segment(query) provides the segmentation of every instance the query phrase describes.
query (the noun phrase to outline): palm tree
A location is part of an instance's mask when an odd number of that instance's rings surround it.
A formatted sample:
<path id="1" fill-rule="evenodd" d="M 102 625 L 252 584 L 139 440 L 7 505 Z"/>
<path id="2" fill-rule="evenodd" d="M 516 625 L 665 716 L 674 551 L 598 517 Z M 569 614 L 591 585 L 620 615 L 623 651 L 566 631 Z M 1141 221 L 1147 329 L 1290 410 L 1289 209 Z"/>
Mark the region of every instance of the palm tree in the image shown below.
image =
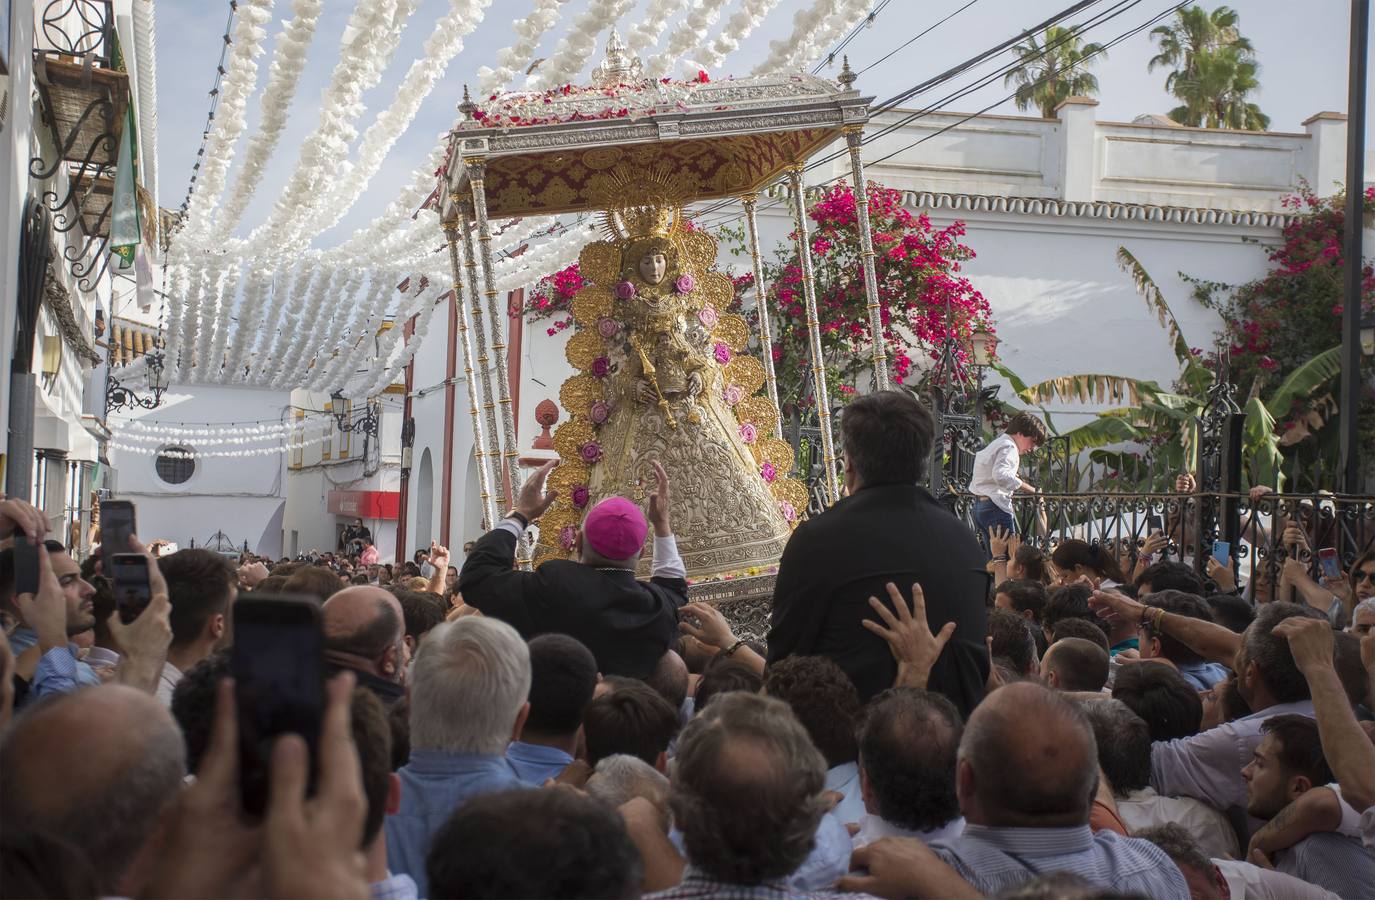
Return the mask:
<path id="1" fill-rule="evenodd" d="M 1148 70 L 1165 67 L 1170 69 L 1165 86 L 1183 104 L 1170 112 L 1171 117 L 1182 125 L 1260 130 L 1268 127 L 1269 119 L 1247 96 L 1259 89 L 1258 68 L 1252 43 L 1239 33 L 1237 11 L 1222 5 L 1210 12 L 1196 5 L 1178 11 L 1174 23 L 1157 27 L 1150 32 L 1160 51 L 1148 62 Z"/>
<path id="2" fill-rule="evenodd" d="M 1259 88 L 1256 62 L 1232 47 L 1224 47 L 1195 56 L 1193 73 L 1180 75 L 1174 82 L 1174 93 L 1184 104 L 1170 112 L 1170 117 L 1181 124 L 1215 128 L 1262 130 L 1268 127 L 1270 119 L 1255 104 L 1247 100 L 1248 95 Z"/>
<path id="3" fill-rule="evenodd" d="M 1045 118 L 1053 118 L 1056 107 L 1071 96 L 1090 96 L 1098 92 L 1097 78 L 1085 70 L 1099 57 L 1105 55 L 1102 45 L 1097 43 L 1081 44 L 1076 28 L 1050 26 L 1044 31 L 1042 44 L 1033 36 L 1013 49 L 1020 64 L 1005 76 L 1004 86 L 1016 84 L 1015 102 L 1018 109 L 1024 111 L 1034 106 Z"/>

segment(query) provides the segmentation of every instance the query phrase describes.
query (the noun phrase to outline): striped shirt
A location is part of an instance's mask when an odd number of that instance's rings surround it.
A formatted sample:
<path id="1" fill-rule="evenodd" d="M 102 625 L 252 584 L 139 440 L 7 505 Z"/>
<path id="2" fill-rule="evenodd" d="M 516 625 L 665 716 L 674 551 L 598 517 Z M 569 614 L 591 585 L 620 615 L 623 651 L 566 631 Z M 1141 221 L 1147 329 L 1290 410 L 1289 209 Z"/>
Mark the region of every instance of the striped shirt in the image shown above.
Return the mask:
<path id="1" fill-rule="evenodd" d="M 1183 900 L 1191 895 L 1180 870 L 1163 851 L 1148 841 L 1123 837 L 1108 831 L 1093 833 L 1087 825 L 1064 828 L 995 827 L 967 824 L 961 837 L 930 844 L 932 849 L 980 892 L 990 895 L 1015 887 L 1040 874 L 1062 871 L 1072 872 L 1101 887 L 1128 894 L 1138 894 L 1156 900 Z"/>

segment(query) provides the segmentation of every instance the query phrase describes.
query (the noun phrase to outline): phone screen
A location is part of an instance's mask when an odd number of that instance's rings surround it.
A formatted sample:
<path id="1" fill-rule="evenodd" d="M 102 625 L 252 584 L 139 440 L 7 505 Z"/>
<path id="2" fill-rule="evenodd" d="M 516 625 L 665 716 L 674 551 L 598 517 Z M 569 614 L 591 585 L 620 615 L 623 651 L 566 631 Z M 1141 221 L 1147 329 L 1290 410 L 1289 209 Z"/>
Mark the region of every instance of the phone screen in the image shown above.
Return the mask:
<path id="1" fill-rule="evenodd" d="M 1225 566 L 1229 564 L 1230 554 L 1230 546 L 1229 542 L 1219 540 L 1213 542 L 1212 555 L 1218 563 Z"/>
<path id="2" fill-rule="evenodd" d="M 1161 517 L 1157 514 L 1148 514 L 1146 522 L 1147 526 L 1148 534 L 1155 533 L 1163 530 L 1163 522 Z"/>
<path id="3" fill-rule="evenodd" d="M 269 788 L 269 762 L 274 741 L 280 735 L 294 733 L 306 740 L 311 760 L 309 791 L 314 792 L 318 743 L 324 707 L 324 672 L 323 637 L 317 603 L 279 595 L 257 595 L 239 599 L 234 605 L 234 641 L 232 663 L 235 686 L 240 747 L 242 800 L 245 812 L 259 818 L 265 811 Z"/>
<path id="4" fill-rule="evenodd" d="M 104 573 L 111 575 L 112 557 L 117 554 L 130 552 L 129 538 L 136 533 L 135 508 L 130 501 L 105 500 L 100 504 L 101 551 L 104 562 Z"/>
<path id="5" fill-rule="evenodd" d="M 1321 569 L 1324 577 L 1331 580 L 1335 580 L 1340 578 L 1340 569 L 1337 557 L 1337 552 L 1335 548 L 1324 548 L 1319 551 L 1319 560 Z"/>
<path id="6" fill-rule="evenodd" d="M 21 532 L 16 534 L 14 539 L 13 556 L 15 568 L 15 594 L 37 594 L 39 586 L 39 554 L 38 545 L 31 542 L 27 536 Z"/>
<path id="7" fill-rule="evenodd" d="M 110 567 L 109 573 L 113 582 L 116 605 L 121 620 L 125 625 L 133 622 L 147 607 L 151 599 L 147 559 L 143 555 L 134 553 L 118 553 L 109 557 Z"/>

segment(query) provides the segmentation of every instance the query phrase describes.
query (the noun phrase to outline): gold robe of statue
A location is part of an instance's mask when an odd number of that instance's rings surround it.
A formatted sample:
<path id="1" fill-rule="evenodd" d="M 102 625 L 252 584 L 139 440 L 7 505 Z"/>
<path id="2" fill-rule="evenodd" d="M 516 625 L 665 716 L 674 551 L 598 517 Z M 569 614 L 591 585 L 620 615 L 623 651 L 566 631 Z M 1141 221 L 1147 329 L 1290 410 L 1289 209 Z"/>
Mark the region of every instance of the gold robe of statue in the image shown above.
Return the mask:
<path id="1" fill-rule="evenodd" d="M 746 352 L 749 334 L 745 320 L 727 311 L 735 290 L 729 277 L 713 270 L 717 243 L 707 233 L 682 226 L 679 207 L 670 196 L 642 196 L 608 204 L 607 225 L 615 239 L 590 243 L 580 255 L 580 270 L 587 284 L 574 299 L 572 309 L 578 329 L 567 345 L 568 360 L 581 372 L 564 383 L 559 397 L 570 418 L 554 434 L 562 462 L 549 479 L 560 499 L 541 521 L 540 557 L 567 556 L 583 513 L 600 499 L 617 494 L 641 502 L 654 485 L 650 461 L 659 460 L 671 479 L 673 529 L 690 578 L 735 574 L 777 563 L 796 518 L 805 510 L 806 489 L 789 475 L 794 457 L 790 445 L 774 436 L 778 411 L 760 392 L 764 381 L 763 366 Z M 607 189 L 633 194 L 652 178 L 633 184 L 611 177 Z M 641 567 L 647 572 L 650 556 L 647 548 Z"/>

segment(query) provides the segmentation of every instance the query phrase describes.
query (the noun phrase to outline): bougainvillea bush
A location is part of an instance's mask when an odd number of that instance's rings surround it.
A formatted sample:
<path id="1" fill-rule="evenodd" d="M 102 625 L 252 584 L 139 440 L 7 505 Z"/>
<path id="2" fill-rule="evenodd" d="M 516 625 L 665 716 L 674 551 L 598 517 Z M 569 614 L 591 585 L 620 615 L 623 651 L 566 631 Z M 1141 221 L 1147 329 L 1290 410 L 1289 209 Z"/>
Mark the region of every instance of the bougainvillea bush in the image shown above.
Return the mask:
<path id="1" fill-rule="evenodd" d="M 1282 202 L 1296 217 L 1282 230 L 1282 243 L 1266 251 L 1273 268 L 1260 279 L 1238 286 L 1193 280 L 1197 298 L 1218 311 L 1225 322 L 1217 340 L 1230 349 L 1230 375 L 1241 397 L 1280 383 L 1301 365 L 1340 343 L 1343 306 L 1343 260 L 1342 247 L 1345 195 L 1319 197 L 1306 186 Z M 1335 409 L 1330 397 L 1320 392 L 1312 397 L 1295 398 L 1291 410 L 1277 412 L 1277 428 L 1287 435 L 1286 443 L 1296 443 L 1318 429 Z M 1375 309 L 1375 273 L 1367 262 L 1362 271 L 1362 309 Z M 1362 402 L 1363 431 L 1375 432 L 1375 399 L 1367 393 Z M 1366 217 L 1375 214 L 1375 188 L 1370 188 L 1363 198 Z"/>
<path id="2" fill-rule="evenodd" d="M 901 192 L 870 182 L 867 188 L 884 345 L 893 380 L 917 383 L 939 355 L 948 332 L 956 338 L 958 362 L 965 364 L 969 334 L 978 329 L 993 331 L 988 302 L 961 273 L 962 264 L 976 254 L 960 240 L 966 231 L 961 221 L 938 229 L 924 215 L 914 215 L 901 206 Z M 823 350 L 833 402 L 842 401 L 866 385 L 871 366 L 872 342 L 865 292 L 855 193 L 843 181 L 827 190 L 807 211 L 812 224 L 811 243 Z M 811 364 L 801 266 L 791 242 L 780 245 L 775 255 L 780 262 L 765 262 L 764 271 L 774 337 L 774 354 L 781 404 L 808 406 L 812 401 L 806 380 Z M 739 255 L 746 254 L 742 231 L 725 233 Z"/>

